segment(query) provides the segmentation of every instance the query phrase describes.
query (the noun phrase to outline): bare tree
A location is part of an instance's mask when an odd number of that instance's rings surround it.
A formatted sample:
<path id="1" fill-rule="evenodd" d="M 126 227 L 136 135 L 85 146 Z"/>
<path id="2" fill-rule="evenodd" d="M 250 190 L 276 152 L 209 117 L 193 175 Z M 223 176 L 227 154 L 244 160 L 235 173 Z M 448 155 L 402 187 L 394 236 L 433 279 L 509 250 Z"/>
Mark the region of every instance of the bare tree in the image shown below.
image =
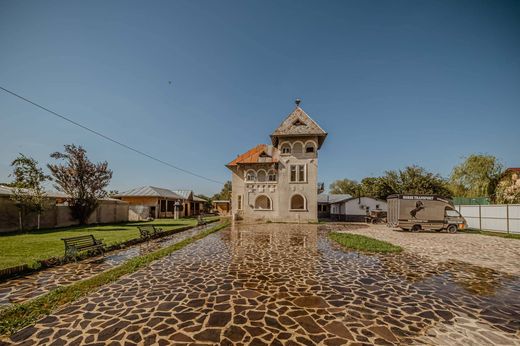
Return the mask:
<path id="1" fill-rule="evenodd" d="M 51 178 L 44 174 L 42 169 L 38 166 L 38 162 L 32 158 L 20 153 L 18 157 L 12 161 L 13 172 L 11 175 L 15 180 L 9 185 L 13 187 L 13 194 L 11 198 L 15 203 L 19 211 L 19 229 L 23 230 L 24 220 L 29 213 L 38 212 L 37 223 L 37 228 L 40 229 L 40 216 L 46 205 L 46 198 L 45 191 L 42 185 L 45 181 Z"/>
<path id="2" fill-rule="evenodd" d="M 53 159 L 65 161 L 65 164 L 47 164 L 54 178 L 56 189 L 68 195 L 70 199 L 69 202 L 73 217 L 78 220 L 81 224 L 86 224 L 89 217 L 98 205 L 98 200 L 107 196 L 107 192 L 104 190 L 108 185 L 112 177 L 112 172 L 108 167 L 108 162 L 94 163 L 88 160 L 85 148 L 72 144 L 64 146 L 65 150 L 63 153 L 57 152 L 50 154 Z"/>

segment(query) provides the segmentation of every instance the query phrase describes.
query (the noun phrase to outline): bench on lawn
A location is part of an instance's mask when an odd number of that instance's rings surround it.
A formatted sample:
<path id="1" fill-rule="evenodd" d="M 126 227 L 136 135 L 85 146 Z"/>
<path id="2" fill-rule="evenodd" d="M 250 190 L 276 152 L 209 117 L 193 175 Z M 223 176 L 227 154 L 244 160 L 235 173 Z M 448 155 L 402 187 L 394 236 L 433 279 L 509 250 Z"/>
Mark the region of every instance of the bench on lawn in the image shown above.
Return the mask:
<path id="1" fill-rule="evenodd" d="M 197 216 L 197 226 L 202 226 L 207 224 L 207 223 L 204 219 L 203 215 L 202 214 Z"/>
<path id="2" fill-rule="evenodd" d="M 71 257 L 76 258 L 77 254 L 82 251 L 88 251 L 93 250 L 101 252 L 104 256 L 104 246 L 101 239 L 97 239 L 92 235 L 84 235 L 82 236 L 64 238 L 60 239 L 64 241 L 65 249 L 65 257 L 67 258 Z"/>
<path id="3" fill-rule="evenodd" d="M 140 237 L 143 239 L 149 239 L 158 235 L 162 233 L 162 229 L 160 228 L 158 228 L 152 225 L 148 225 L 150 226 L 137 226 L 139 230 L 140 234 Z"/>

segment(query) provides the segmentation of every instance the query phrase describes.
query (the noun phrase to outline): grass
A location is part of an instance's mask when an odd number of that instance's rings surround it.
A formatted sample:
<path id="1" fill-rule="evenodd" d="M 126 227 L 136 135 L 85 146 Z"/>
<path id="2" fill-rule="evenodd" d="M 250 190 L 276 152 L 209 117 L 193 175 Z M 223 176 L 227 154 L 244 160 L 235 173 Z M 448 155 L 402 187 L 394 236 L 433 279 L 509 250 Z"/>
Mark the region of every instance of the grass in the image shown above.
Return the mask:
<path id="1" fill-rule="evenodd" d="M 133 258 L 119 266 L 82 281 L 66 286 L 60 287 L 34 299 L 8 307 L 0 311 L 0 335 L 9 335 L 22 328 L 32 324 L 40 318 L 53 312 L 62 306 L 72 302 L 91 293 L 98 288 L 115 281 L 124 275 L 132 273 L 148 265 L 152 262 L 168 255 L 176 251 L 225 227 L 229 226 L 229 219 L 192 237 L 149 254 Z"/>
<path id="2" fill-rule="evenodd" d="M 356 234 L 346 233 L 331 232 L 329 235 L 330 238 L 338 243 L 343 246 L 350 249 L 363 251 L 370 252 L 389 253 L 396 252 L 401 252 L 403 249 L 399 246 L 397 246 L 387 242 Z"/>
<path id="3" fill-rule="evenodd" d="M 64 246 L 62 238 L 91 234 L 100 239 L 108 246 L 120 243 L 135 238 L 139 238 L 139 233 L 136 226 L 143 225 L 154 225 L 165 230 L 170 230 L 188 226 L 195 226 L 198 222 L 193 218 L 187 219 L 157 219 L 153 221 L 143 222 L 133 222 L 113 224 L 101 225 L 72 226 L 63 228 L 34 231 L 27 232 L 29 233 L 0 235 L 0 269 L 26 264 L 32 268 L 37 267 L 37 261 L 55 257 L 63 256 L 64 252 Z"/>
<path id="4" fill-rule="evenodd" d="M 479 234 L 483 235 L 500 237 L 505 238 L 516 239 L 520 239 L 520 233 L 509 233 L 492 231 L 473 229 L 469 228 L 458 232 L 472 234 Z"/>

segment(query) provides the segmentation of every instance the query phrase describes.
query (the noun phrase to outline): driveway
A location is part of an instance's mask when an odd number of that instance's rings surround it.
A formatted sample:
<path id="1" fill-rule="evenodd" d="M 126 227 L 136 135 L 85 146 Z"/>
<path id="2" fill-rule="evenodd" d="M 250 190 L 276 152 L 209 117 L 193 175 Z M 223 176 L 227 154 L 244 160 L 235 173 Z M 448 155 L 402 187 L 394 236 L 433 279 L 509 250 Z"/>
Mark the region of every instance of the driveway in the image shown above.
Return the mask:
<path id="1" fill-rule="evenodd" d="M 426 256 L 432 260 L 439 263 L 451 260 L 461 261 L 475 265 L 500 271 L 510 274 L 520 276 L 520 240 L 516 239 L 504 238 L 474 234 L 462 233 L 451 234 L 442 232 L 412 232 L 390 229 L 383 225 L 368 225 L 364 226 L 343 224 L 328 225 L 329 229 L 351 232 L 390 242 L 403 248 L 408 251 L 422 256 Z"/>
<path id="2" fill-rule="evenodd" d="M 220 344 L 283 345 L 404 344 L 475 345 L 489 344 L 520 345 L 520 280 L 516 277 L 458 262 L 438 265 L 427 258 L 410 254 L 366 255 L 345 250 L 328 239 L 326 227 L 314 225 L 265 224 L 261 225 L 241 225 L 211 235 L 103 288 L 12 336 L 9 341 L 16 344 L 106 344 L 123 345 Z"/>

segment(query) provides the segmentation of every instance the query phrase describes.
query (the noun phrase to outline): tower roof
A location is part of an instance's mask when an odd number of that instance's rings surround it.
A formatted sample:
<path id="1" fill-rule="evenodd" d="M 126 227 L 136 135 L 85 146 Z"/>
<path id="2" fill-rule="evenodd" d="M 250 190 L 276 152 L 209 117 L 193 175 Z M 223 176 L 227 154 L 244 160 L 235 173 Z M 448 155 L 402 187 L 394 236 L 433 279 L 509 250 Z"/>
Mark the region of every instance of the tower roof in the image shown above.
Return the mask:
<path id="1" fill-rule="evenodd" d="M 279 137 L 288 137 L 313 136 L 317 136 L 319 141 L 318 145 L 321 146 L 327 134 L 302 108 L 297 105 L 293 112 L 287 116 L 287 117 L 271 135 L 272 144 L 277 146 Z"/>

